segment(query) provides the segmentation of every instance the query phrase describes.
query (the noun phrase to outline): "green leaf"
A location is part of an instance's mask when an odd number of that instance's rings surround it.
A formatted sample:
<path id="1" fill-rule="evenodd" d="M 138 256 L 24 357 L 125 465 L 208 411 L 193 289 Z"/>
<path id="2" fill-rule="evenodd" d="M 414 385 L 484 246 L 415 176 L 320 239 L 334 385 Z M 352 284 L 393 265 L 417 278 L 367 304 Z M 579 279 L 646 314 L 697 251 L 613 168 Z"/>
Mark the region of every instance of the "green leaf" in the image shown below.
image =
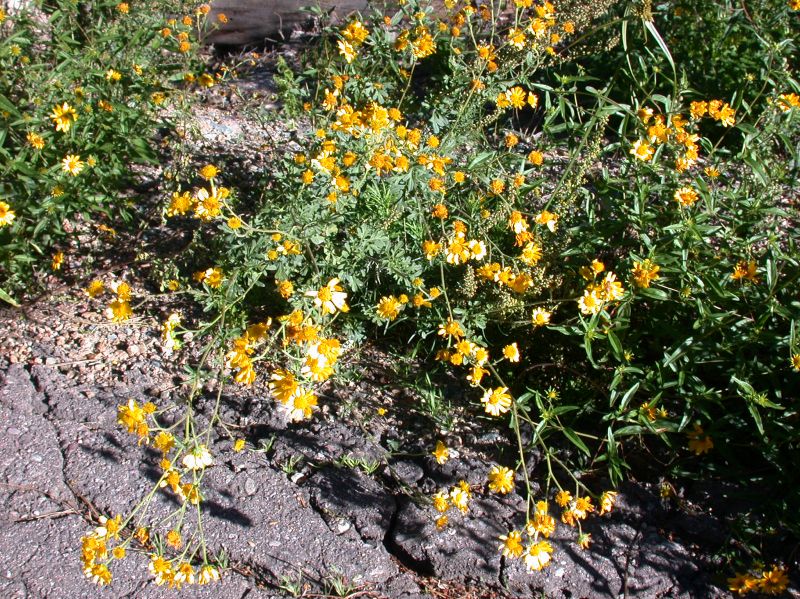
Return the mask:
<path id="1" fill-rule="evenodd" d="M 563 430 L 564 435 L 579 449 L 583 452 L 588 456 L 591 457 L 591 453 L 589 449 L 576 433 L 570 428 L 565 427 Z"/>

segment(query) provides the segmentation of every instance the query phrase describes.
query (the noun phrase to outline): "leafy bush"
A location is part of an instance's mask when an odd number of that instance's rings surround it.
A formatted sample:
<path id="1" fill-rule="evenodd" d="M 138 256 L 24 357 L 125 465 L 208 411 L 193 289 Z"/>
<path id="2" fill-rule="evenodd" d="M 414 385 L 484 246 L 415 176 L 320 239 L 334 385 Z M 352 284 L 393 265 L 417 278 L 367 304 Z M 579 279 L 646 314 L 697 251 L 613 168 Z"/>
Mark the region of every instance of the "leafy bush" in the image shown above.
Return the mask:
<path id="1" fill-rule="evenodd" d="M 600 516 L 613 508 L 615 493 L 610 490 L 643 455 L 657 455 L 666 490 L 679 477 L 715 477 L 777 490 L 757 521 L 799 532 L 792 456 L 798 451 L 797 386 L 800 358 L 796 208 L 800 88 L 787 66 L 797 59 L 795 4 L 650 4 L 517 2 L 475 6 L 445 0 L 445 10 L 412 0 L 393 14 L 376 14 L 324 32 L 296 74 L 280 64 L 280 89 L 290 118 L 300 123 L 294 144 L 264 175 L 262 194 L 248 198 L 222 185 L 227 175 L 211 163 L 176 187 L 165 207 L 165 219 L 177 226 L 189 219 L 197 227 L 190 250 L 166 270 L 162 288 L 185 287 L 208 315 L 189 324 L 173 313 L 162 327 L 165 351 L 176 351 L 187 334 L 204 341 L 182 422 L 166 428 L 155 405 L 120 405 L 120 423 L 163 452 L 161 485 L 181 501 L 180 518 L 163 538 L 147 527 L 146 512 L 152 493 L 126 519 L 108 520 L 135 533 L 119 543 L 124 549 L 135 540 L 150 551 L 156 582 L 177 586 L 194 580 L 193 563 L 210 582 L 219 572 L 200 535 L 169 560 L 164 545 L 179 549 L 184 511 L 202 506 L 201 478 L 214 458 L 204 439 L 219 418 L 215 410 L 202 430 L 196 427 L 191 404 L 207 378 L 247 385 L 263 380 L 291 422 L 311 418 L 318 407 L 317 388 L 336 374 L 342 355 L 359 342 L 376 336 L 459 376 L 473 389 L 468 408 L 486 427 L 500 427 L 519 450 L 515 463 L 487 466 L 487 490 L 502 494 L 519 487 L 526 495 L 525 528 L 503 535 L 503 552 L 538 571 L 550 562 L 556 512 L 583 549 L 591 542 L 581 524 L 596 508 Z M 13 120 L 4 151 L 18 175 L 3 184 L 27 199 L 51 193 L 47 205 L 13 204 L 18 217 L 4 231 L 9 265 L 25 244 L 49 244 L 61 234 L 63 219 L 81 211 L 119 218 L 124 210 L 108 201 L 132 159 L 148 159 L 148 135 L 125 136 L 151 120 L 153 98 L 165 81 L 128 73 L 129 64 L 107 64 L 122 16 L 110 6 L 95 26 L 82 95 L 66 97 L 79 71 L 66 65 L 58 86 L 44 87 L 42 69 L 7 71 L 6 109 Z M 162 69 L 172 38 L 142 24 L 140 39 L 129 47 L 141 66 Z M 106 528 L 84 538 L 84 566 L 99 583 L 109 581 Z M 431 497 L 438 526 L 445 527 L 452 509 L 467 513 L 473 489 L 464 482 Z M 82 178 L 59 174 L 61 154 L 100 155 L 94 193 L 85 193 Z M 50 109 L 81 99 L 77 120 L 53 114 L 67 131 L 47 135 L 41 150 L 21 149 L 28 132 L 44 131 Z M 786 572 L 777 565 L 758 578 L 745 573 L 731 580 L 731 589 L 781 592 Z M 130 317 L 129 288 L 117 286 L 111 307 L 116 321 Z M 64 7 L 50 14 L 54 32 L 81 15 Z M 75 38 L 52 39 L 51 66 Z M 700 20 L 706 45 L 689 35 L 688 19 Z M 444 438 L 431 451 L 440 464 L 450 455 Z M 768 559 L 751 543 L 737 559 Z M 93 107 L 102 100 L 119 102 L 107 115 Z M 97 137 L 79 135 L 82 122 L 97 128 Z M 532 477 L 542 477 L 544 490 L 536 497 Z M 429 404 L 439 404 L 437 391 L 428 389 Z"/>

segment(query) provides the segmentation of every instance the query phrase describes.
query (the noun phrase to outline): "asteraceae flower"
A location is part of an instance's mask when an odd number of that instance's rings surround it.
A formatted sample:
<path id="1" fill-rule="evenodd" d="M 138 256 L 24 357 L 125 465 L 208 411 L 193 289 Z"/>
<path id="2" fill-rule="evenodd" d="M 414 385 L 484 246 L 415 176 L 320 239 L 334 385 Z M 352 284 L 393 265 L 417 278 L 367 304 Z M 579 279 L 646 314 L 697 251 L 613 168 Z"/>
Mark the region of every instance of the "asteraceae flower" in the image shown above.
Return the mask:
<path id="1" fill-rule="evenodd" d="M 116 299 L 109 303 L 110 318 L 113 322 L 120 322 L 128 319 L 133 315 L 132 310 L 128 301 Z"/>
<path id="2" fill-rule="evenodd" d="M 654 153 L 652 146 L 645 141 L 641 140 L 637 140 L 633 145 L 632 149 L 630 150 L 630 154 L 636 158 L 643 161 L 649 161 L 653 157 Z"/>
<path id="3" fill-rule="evenodd" d="M 215 582 L 220 580 L 220 574 L 218 569 L 213 566 L 209 565 L 204 565 L 201 569 L 198 574 L 197 581 L 198 585 L 203 585 L 207 584 L 211 582 Z M 219 16 L 224 17 L 221 13 Z"/>
<path id="4" fill-rule="evenodd" d="M 759 584 L 759 580 L 748 573 L 736 573 L 734 577 L 727 579 L 729 590 L 735 594 L 742 595 L 746 594 L 758 588 Z"/>
<path id="5" fill-rule="evenodd" d="M 555 232 L 559 218 L 558 215 L 545 210 L 537 215 L 535 218 L 535 222 L 540 225 L 545 225 L 553 233 Z"/>
<path id="6" fill-rule="evenodd" d="M 544 326 L 550 323 L 551 314 L 552 313 L 542 308 L 536 308 L 532 311 L 531 318 L 532 323 L 535 327 Z"/>
<path id="7" fill-rule="evenodd" d="M 315 306 L 321 310 L 324 314 L 334 314 L 338 311 L 345 312 L 349 312 L 349 307 L 346 302 L 347 295 L 339 284 L 339 278 L 333 278 L 324 286 L 316 290 L 307 291 L 305 295 L 308 297 L 313 297 Z"/>
<path id="8" fill-rule="evenodd" d="M 582 297 L 578 301 L 580 312 L 585 315 L 595 314 L 601 310 L 603 303 L 603 301 L 594 290 L 587 289 Z"/>
<path id="9" fill-rule="evenodd" d="M 578 546 L 582 549 L 587 549 L 592 541 L 590 533 L 581 533 L 578 537 L 577 542 Z"/>
<path id="10" fill-rule="evenodd" d="M 454 487 L 450 490 L 450 499 L 452 503 L 462 514 L 466 514 L 468 511 L 468 506 L 470 495 L 468 488 L 464 490 L 463 485 Z"/>
<path id="11" fill-rule="evenodd" d="M 440 439 L 437 443 L 435 448 L 432 454 L 436 459 L 437 463 L 443 464 L 449 459 L 450 451 Z"/>
<path id="12" fill-rule="evenodd" d="M 546 502 L 538 502 L 544 504 L 545 508 L 542 510 L 537 509 L 532 520 L 529 520 L 526 525 L 526 530 L 531 537 L 538 540 L 540 534 L 547 539 L 555 531 L 556 525 L 555 519 L 546 512 Z"/>
<path id="13" fill-rule="evenodd" d="M 392 321 L 396 319 L 402 306 L 402 305 L 394 295 L 382 297 L 376 308 L 379 317 L 385 319 Z"/>
<path id="14" fill-rule="evenodd" d="M 33 132 L 27 132 L 26 138 L 30 146 L 37 150 L 43 149 L 45 145 L 45 141 L 43 137 Z"/>
<path id="15" fill-rule="evenodd" d="M 741 280 L 745 279 L 754 283 L 758 283 L 757 268 L 755 261 L 740 261 L 735 265 L 733 273 L 731 274 L 731 278 L 735 280 Z"/>
<path id="16" fill-rule="evenodd" d="M 511 362 L 519 362 L 520 358 L 519 350 L 516 342 L 508 345 L 503 348 L 503 354 L 506 359 Z"/>
<path id="17" fill-rule="evenodd" d="M 62 161 L 62 170 L 72 176 L 77 176 L 83 169 L 85 165 L 80 159 L 80 155 L 74 155 L 68 154 Z"/>
<path id="18" fill-rule="evenodd" d="M 339 52 L 344 58 L 349 65 L 352 61 L 356 58 L 357 54 L 356 50 L 351 43 L 345 40 L 338 40 L 337 44 Z"/>
<path id="19" fill-rule="evenodd" d="M 95 298 L 104 293 L 105 287 L 102 281 L 96 279 L 91 281 L 85 290 L 85 291 L 90 298 Z"/>
<path id="20" fill-rule="evenodd" d="M 208 449 L 205 445 L 197 445 L 191 452 L 184 456 L 182 463 L 187 469 L 194 470 L 200 470 L 212 465 L 213 463 L 213 459 Z"/>
<path id="21" fill-rule="evenodd" d="M 502 552 L 502 556 L 509 558 L 517 558 L 521 556 L 524 550 L 522 543 L 522 537 L 520 531 L 511 531 L 506 535 L 502 535 L 498 538 L 503 542 L 499 548 Z"/>
<path id="22" fill-rule="evenodd" d="M 613 491 L 606 491 L 601 495 L 600 502 L 600 510 L 599 515 L 603 515 L 605 513 L 610 513 L 613 508 L 615 504 L 618 493 Z"/>
<path id="23" fill-rule="evenodd" d="M 508 468 L 501 466 L 493 466 L 489 472 L 488 477 L 490 490 L 500 494 L 507 494 L 514 490 L 514 471 Z"/>
<path id="24" fill-rule="evenodd" d="M 68 132 L 71 126 L 78 119 L 77 112 L 68 103 L 64 102 L 61 106 L 56 105 L 53 109 L 50 117 L 54 122 L 56 126 L 56 131 Z"/>
<path id="25" fill-rule="evenodd" d="M 572 496 L 570 492 L 565 490 L 561 490 L 556 494 L 555 499 L 556 503 L 561 507 L 566 507 L 572 500 Z"/>
<path id="26" fill-rule="evenodd" d="M 507 393 L 508 389 L 505 387 L 499 387 L 492 390 L 487 390 L 481 399 L 481 403 L 485 404 L 485 411 L 492 416 L 499 416 L 508 411 L 511 405 L 512 397 Z"/>
<path id="27" fill-rule="evenodd" d="M 447 336 L 452 337 L 456 339 L 460 339 L 464 334 L 464 332 L 459 323 L 451 318 L 448 318 L 447 322 L 439 326 L 438 335 L 443 336 Z"/>
<path id="28" fill-rule="evenodd" d="M 312 391 L 299 387 L 297 391 L 292 397 L 289 402 L 282 404 L 283 407 L 287 414 L 289 421 L 293 422 L 297 422 L 311 417 L 313 413 L 317 408 L 318 397 Z"/>
<path id="29" fill-rule="evenodd" d="M 118 406 L 118 423 L 124 426 L 129 433 L 136 433 L 140 438 L 145 439 L 149 433 L 149 428 L 145 420 L 146 416 L 145 411 L 131 398 L 127 404 Z"/>
<path id="30" fill-rule="evenodd" d="M 0 201 L 0 228 L 6 226 L 10 226 L 16 216 L 15 212 L 11 209 L 10 205 L 5 202 Z"/>
<path id="31" fill-rule="evenodd" d="M 219 174 L 219 169 L 215 166 L 211 164 L 207 164 L 200 169 L 198 174 L 204 179 L 208 181 L 215 178 Z"/>
<path id="32" fill-rule="evenodd" d="M 632 271 L 634 281 L 638 287 L 645 288 L 649 288 L 651 281 L 660 278 L 658 274 L 660 267 L 647 258 L 643 262 L 635 262 Z"/>
<path id="33" fill-rule="evenodd" d="M 525 555 L 524 560 L 528 568 L 533 571 L 538 571 L 545 567 L 550 562 L 553 549 L 549 542 L 545 541 L 539 541 L 539 542 L 531 545 Z"/>
<path id="34" fill-rule="evenodd" d="M 686 433 L 689 439 L 688 446 L 690 450 L 695 452 L 696 455 L 709 452 L 713 448 L 714 444 L 710 436 L 704 435 L 704 429 L 699 425 L 695 423 L 693 431 Z"/>
<path id="35" fill-rule="evenodd" d="M 696 191 L 690 187 L 681 187 L 674 192 L 674 199 L 682 206 L 688 207 L 694 204 L 698 199 L 698 195 Z"/>
<path id="36" fill-rule="evenodd" d="M 766 594 L 774 595 L 778 595 L 784 592 L 789 582 L 787 574 L 785 569 L 775 566 L 771 570 L 763 572 L 762 577 L 757 582 L 759 591 Z"/>
<path id="37" fill-rule="evenodd" d="M 800 353 L 796 353 L 792 355 L 790 359 L 790 363 L 792 367 L 796 372 L 800 372 Z"/>

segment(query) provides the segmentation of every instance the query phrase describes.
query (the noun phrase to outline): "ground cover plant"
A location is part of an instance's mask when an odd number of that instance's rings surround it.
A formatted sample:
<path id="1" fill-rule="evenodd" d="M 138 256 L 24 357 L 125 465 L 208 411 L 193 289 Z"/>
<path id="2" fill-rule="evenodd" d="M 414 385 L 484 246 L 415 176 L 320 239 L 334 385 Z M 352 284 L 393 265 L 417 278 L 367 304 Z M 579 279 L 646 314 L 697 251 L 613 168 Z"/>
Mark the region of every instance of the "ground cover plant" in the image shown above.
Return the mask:
<path id="1" fill-rule="evenodd" d="M 484 488 L 461 482 L 424 498 L 439 529 L 458 525 L 474 494 L 522 492 L 526 502 L 517 527 L 498 539 L 499 551 L 537 571 L 546 568 L 558 548 L 549 540 L 557 527 L 572 528 L 577 546 L 592 551 L 584 523 L 614 510 L 615 486 L 630 475 L 660 477 L 665 500 L 674 494 L 674 481 L 693 477 L 735 482 L 756 495 L 770 488 L 770 500 L 738 521 L 739 544 L 722 558 L 732 592 L 782 594 L 788 583 L 787 547 L 797 542 L 798 383 L 800 379 L 797 225 L 800 89 L 791 65 L 797 64 L 797 2 L 707 3 L 532 2 L 463 3 L 446 0 L 443 6 L 413 1 L 324 28 L 297 65 L 280 67 L 282 111 L 274 116 L 295 133 L 279 160 L 246 193 L 221 165 L 178 158 L 169 169 L 162 218 L 166 226 L 191 230 L 191 244 L 164 264 L 151 292 L 96 277 L 86 291 L 118 323 L 131 317 L 133 298 L 170 292 L 188 297 L 196 308 L 191 314 L 170 313 L 161 326 L 165 353 L 196 343 L 200 356 L 180 405 L 122 404 L 119 424 L 161 453 L 160 480 L 130 513 L 106 518 L 83 539 L 83 568 L 99 584 L 111 583 L 113 564 L 132 549 L 147 551 L 155 583 L 174 587 L 217 581 L 227 564 L 206 545 L 202 530 L 204 471 L 214 464 L 213 431 L 222 426 L 217 410 L 199 415 L 193 407 L 206 382 L 265 387 L 290 422 L 314 419 L 327 381 L 346 376 L 348 353 L 371 340 L 422 363 L 421 394 L 436 398 L 440 376 L 456 376 L 466 390 L 458 400 L 483 427 L 498 430 L 518 448 L 508 463 L 487 464 Z M 147 17 L 128 4 L 99 5 L 88 13 L 68 3 L 43 7 L 51 28 L 24 14 L 4 19 L 0 59 L 21 68 L 4 69 L 1 101 L 9 127 L 3 142 L 0 216 L 6 301 L 44 267 L 57 271 L 69 257 L 67 240 L 76 219 L 111 229 L 138 218 L 129 201 L 120 201 L 131 162 L 158 160 L 158 128 L 181 118 L 196 90 L 216 83 L 191 51 L 206 28 L 228 19 L 204 6 Z M 446 403 L 430 400 L 427 414 L 440 439 L 429 450 L 440 464 L 451 458 Z M 158 492 L 171 495 L 180 507 L 159 521 L 147 509 Z M 88 38 L 98 50 L 75 57 L 69 51 Z M 137 36 L 120 31 L 137 17 Z M 69 248 L 79 255 L 82 237 L 75 235 Z M 230 433 L 236 451 L 248 443 Z"/>

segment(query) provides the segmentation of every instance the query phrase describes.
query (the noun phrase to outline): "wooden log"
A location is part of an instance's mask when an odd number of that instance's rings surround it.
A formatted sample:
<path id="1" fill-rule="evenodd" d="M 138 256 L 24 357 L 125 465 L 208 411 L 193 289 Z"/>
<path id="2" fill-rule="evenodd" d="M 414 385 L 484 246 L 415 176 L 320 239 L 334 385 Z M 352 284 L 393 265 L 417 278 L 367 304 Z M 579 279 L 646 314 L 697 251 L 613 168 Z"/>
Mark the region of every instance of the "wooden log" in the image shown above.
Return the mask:
<path id="1" fill-rule="evenodd" d="M 312 19 L 309 12 L 301 10 L 301 7 L 316 4 L 336 23 L 346 19 L 348 15 L 360 11 L 365 12 L 368 6 L 368 0 L 213 0 L 211 4 L 210 22 L 217 23 L 217 15 L 221 13 L 227 17 L 227 22 L 209 33 L 206 39 L 207 43 L 221 45 L 241 45 L 262 44 L 267 40 L 280 41 L 292 31 L 302 29 L 304 25 Z"/>

